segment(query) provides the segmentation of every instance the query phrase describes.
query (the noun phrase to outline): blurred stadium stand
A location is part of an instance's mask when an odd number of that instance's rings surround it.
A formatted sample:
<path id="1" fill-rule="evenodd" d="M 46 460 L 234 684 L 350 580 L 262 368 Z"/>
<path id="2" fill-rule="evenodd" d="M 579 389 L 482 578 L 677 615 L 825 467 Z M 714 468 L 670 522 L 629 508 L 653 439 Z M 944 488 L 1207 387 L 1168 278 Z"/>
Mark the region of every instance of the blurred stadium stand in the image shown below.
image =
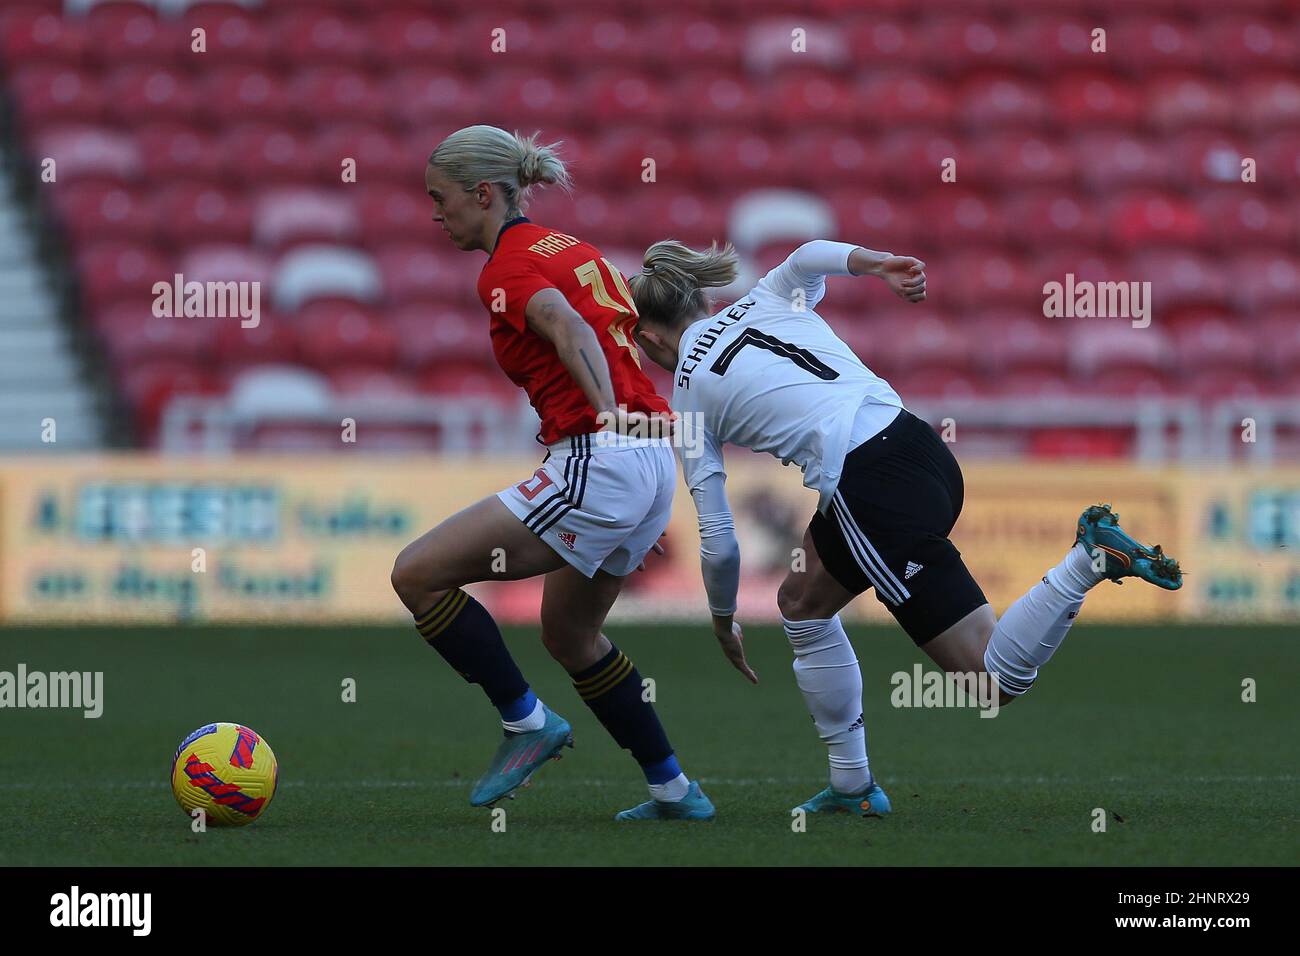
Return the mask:
<path id="1" fill-rule="evenodd" d="M 58 417 L 62 438 L 175 449 L 338 447 L 339 420 L 360 420 L 359 449 L 528 450 L 535 419 L 494 363 L 473 281 L 479 260 L 454 251 L 431 226 L 421 179 L 425 157 L 443 134 L 479 121 L 563 140 L 577 192 L 542 191 L 528 214 L 599 245 L 626 273 L 638 268 L 643 247 L 669 235 L 696 244 L 729 237 L 743 249 L 750 282 L 805 238 L 823 234 L 926 259 L 931 301 L 907 308 L 878 289 L 834 282 L 821 312 L 919 414 L 960 421 L 966 452 L 1072 457 L 1300 457 L 1300 5 L 1279 0 L 1097 0 L 1064 7 L 1025 0 L 932 0 L 924 4 L 814 0 L 796 17 L 775 0 L 607 3 L 583 0 L 443 0 L 281 0 L 251 3 L 8 0 L 0 13 L 7 169 L 15 201 L 0 207 L 0 394 L 8 412 Z M 187 278 L 265 282 L 261 325 L 245 329 L 234 319 L 155 319 L 150 288 L 180 271 Z M 1065 278 L 1152 282 L 1154 324 L 1145 330 L 1118 319 L 1044 319 L 1042 285 Z M 1257 420 L 1259 442 L 1232 441 L 1245 416 Z M 0 432 L 0 444 L 38 443 L 37 430 Z M 491 29 L 506 29 L 507 54 L 488 52 Z M 807 29 L 809 53 L 791 52 L 791 28 Z M 358 183 L 339 182 L 343 157 L 357 159 Z M 939 182 L 943 158 L 957 157 L 957 183 Z M 190 52 L 190 30 L 207 29 L 207 53 Z M 1093 27 L 1106 28 L 1108 53 L 1090 52 Z M 40 183 L 40 162 L 55 157 L 58 182 Z M 1258 182 L 1240 182 L 1244 157 L 1258 162 Z M 656 159 L 657 182 L 641 182 L 643 158 Z"/>

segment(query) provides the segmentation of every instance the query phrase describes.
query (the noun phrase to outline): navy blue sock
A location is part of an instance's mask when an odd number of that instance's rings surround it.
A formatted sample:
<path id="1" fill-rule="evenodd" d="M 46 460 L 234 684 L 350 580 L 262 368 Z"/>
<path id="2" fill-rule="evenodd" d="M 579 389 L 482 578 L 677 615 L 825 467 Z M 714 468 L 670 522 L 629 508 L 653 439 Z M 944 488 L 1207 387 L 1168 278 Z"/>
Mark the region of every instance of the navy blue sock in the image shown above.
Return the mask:
<path id="1" fill-rule="evenodd" d="M 643 770 L 649 783 L 663 783 L 676 777 L 681 770 L 652 704 L 642 699 L 642 679 L 631 661 L 616 647 L 611 646 L 609 653 L 598 662 L 573 677 L 575 688 L 584 701 L 618 744 L 631 753 Z"/>
<path id="2" fill-rule="evenodd" d="M 505 720 L 523 719 L 531 711 L 536 699 L 507 649 L 496 623 L 484 607 L 462 589 L 452 589 L 428 611 L 415 616 L 416 627 L 427 642 L 468 682 L 479 684 Z M 520 709 L 530 697 L 532 701 L 521 714 Z"/>
<path id="3" fill-rule="evenodd" d="M 538 699 L 534 692 L 530 689 L 515 701 L 498 708 L 503 720 L 510 721 L 517 721 L 522 720 L 530 715 L 536 707 Z"/>

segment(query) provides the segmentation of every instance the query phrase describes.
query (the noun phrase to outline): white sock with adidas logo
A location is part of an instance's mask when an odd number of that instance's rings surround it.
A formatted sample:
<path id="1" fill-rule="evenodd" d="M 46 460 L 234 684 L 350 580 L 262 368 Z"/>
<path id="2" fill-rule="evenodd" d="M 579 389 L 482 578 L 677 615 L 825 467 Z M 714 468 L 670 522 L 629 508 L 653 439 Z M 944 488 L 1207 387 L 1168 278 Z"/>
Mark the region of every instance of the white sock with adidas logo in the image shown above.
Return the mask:
<path id="1" fill-rule="evenodd" d="M 873 782 L 869 766 L 862 703 L 862 679 L 858 661 L 837 614 L 830 619 L 799 621 L 782 620 L 795 657 L 794 669 L 798 685 L 821 738 L 828 747 L 831 787 L 840 793 L 857 794 Z"/>
<path id="2" fill-rule="evenodd" d="M 984 654 L 985 670 L 998 676 L 1001 689 L 1011 696 L 1020 696 L 1031 687 L 1040 669 L 1057 650 L 1074 622 L 1087 591 L 1105 578 L 1093 569 L 1091 559 L 1084 545 L 1077 544 L 1058 565 L 1047 572 L 1043 579 L 1009 607 L 997 621 Z"/>

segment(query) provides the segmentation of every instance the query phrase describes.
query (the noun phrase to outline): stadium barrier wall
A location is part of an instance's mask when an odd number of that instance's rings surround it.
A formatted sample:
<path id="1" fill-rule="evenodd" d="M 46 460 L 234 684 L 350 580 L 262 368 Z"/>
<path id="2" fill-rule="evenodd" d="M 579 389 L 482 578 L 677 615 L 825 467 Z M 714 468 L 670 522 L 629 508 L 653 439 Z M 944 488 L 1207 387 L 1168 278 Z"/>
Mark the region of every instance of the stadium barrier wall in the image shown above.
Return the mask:
<path id="1" fill-rule="evenodd" d="M 457 509 L 533 474 L 535 459 L 241 457 L 213 459 L 121 455 L 50 460 L 0 458 L 0 622 L 23 623 L 268 621 L 396 624 L 409 620 L 388 585 L 392 561 L 403 545 Z M 1171 594 L 1138 583 L 1104 584 L 1088 598 L 1084 621 L 1300 621 L 1300 469 L 1202 471 L 1020 462 L 966 465 L 966 506 L 952 537 L 998 612 L 1038 580 L 1072 541 L 1076 516 L 1088 503 L 1110 501 L 1136 537 L 1164 545 L 1189 571 L 1183 591 Z M 794 470 L 743 452 L 730 455 L 728 489 L 736 513 L 743 569 L 739 617 L 744 622 L 775 621 L 775 587 L 794 561 L 815 500 Z M 650 556 L 648 572 L 634 574 L 612 616 L 622 620 L 707 619 L 691 499 L 680 487 L 663 557 Z M 479 584 L 471 588 L 504 622 L 535 623 L 540 581 Z M 888 621 L 884 608 L 868 593 L 845 613 L 857 619 Z"/>

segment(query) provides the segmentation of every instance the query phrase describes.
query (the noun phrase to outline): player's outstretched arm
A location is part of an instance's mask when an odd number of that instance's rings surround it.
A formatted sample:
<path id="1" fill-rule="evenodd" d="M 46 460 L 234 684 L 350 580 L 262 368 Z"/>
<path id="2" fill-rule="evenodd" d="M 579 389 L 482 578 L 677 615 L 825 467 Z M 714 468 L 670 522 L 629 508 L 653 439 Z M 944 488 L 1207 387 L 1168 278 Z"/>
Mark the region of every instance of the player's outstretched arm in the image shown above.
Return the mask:
<path id="1" fill-rule="evenodd" d="M 898 297 L 909 302 L 920 302 L 926 298 L 924 262 L 913 257 L 896 255 L 857 247 L 849 254 L 848 267 L 852 275 L 874 275 L 884 280 Z"/>
<path id="2" fill-rule="evenodd" d="M 743 646 L 743 632 L 734 619 L 739 582 L 740 554 L 734 530 L 734 520 L 725 495 L 725 474 L 715 473 L 704 479 L 692 492 L 699 518 L 701 569 L 710 607 L 714 634 L 728 660 L 752 683 L 758 683 L 758 677 L 746 661 Z"/>

